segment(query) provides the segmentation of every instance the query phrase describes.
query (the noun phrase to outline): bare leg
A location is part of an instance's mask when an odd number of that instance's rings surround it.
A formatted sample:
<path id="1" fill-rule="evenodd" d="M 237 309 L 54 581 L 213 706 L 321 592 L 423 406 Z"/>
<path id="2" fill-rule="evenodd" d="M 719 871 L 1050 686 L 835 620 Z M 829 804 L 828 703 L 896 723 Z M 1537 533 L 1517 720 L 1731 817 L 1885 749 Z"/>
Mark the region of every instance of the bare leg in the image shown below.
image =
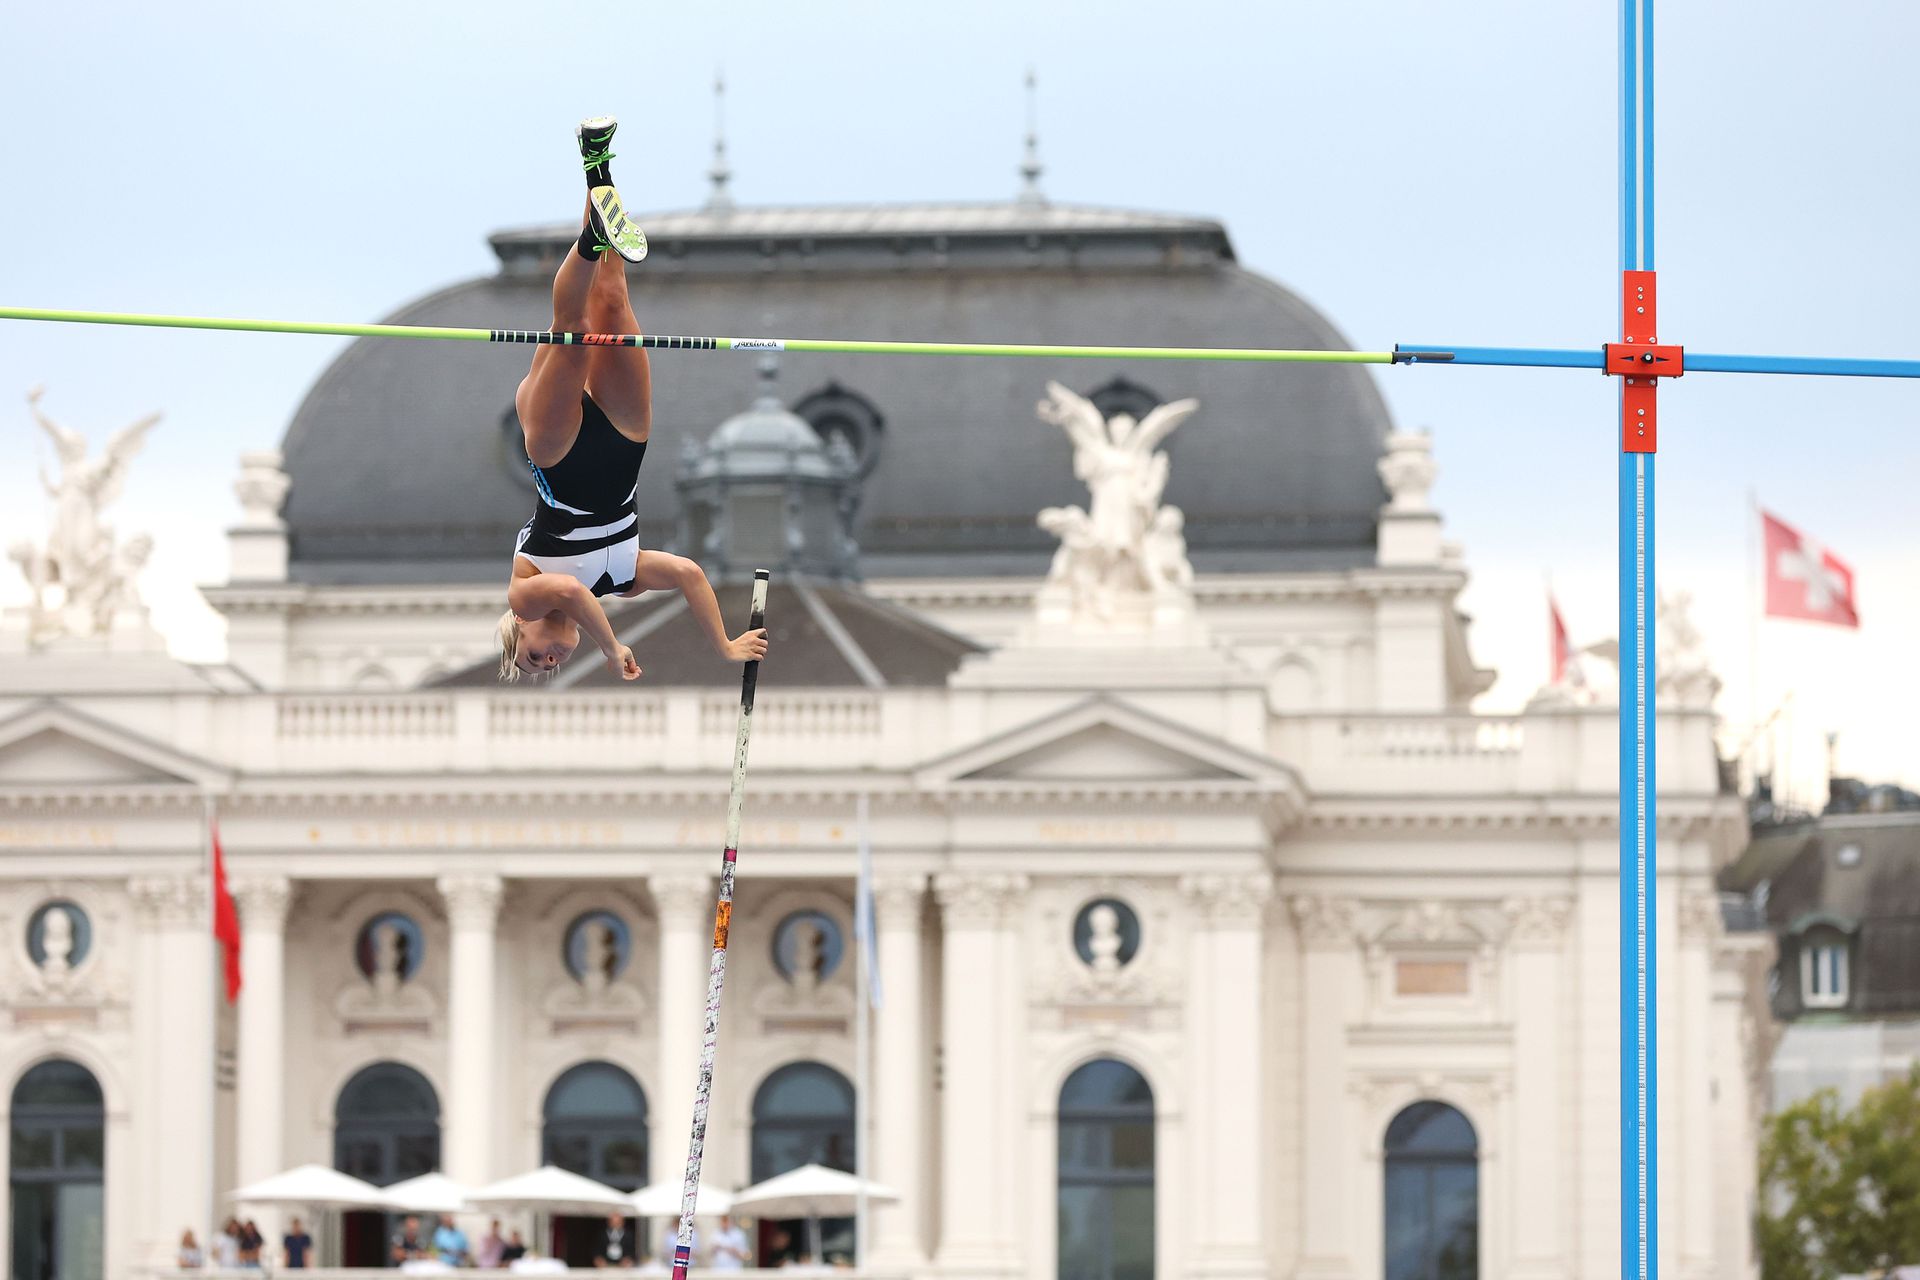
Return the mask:
<path id="1" fill-rule="evenodd" d="M 529 372 L 516 393 L 516 407 L 525 438 L 528 457 L 537 465 L 553 465 L 570 450 L 581 420 L 581 395 L 587 381 L 592 349 L 582 347 L 541 345 L 535 353 Z M 579 331 L 586 328 L 590 299 L 599 264 L 585 259 L 570 247 L 556 274 L 552 291 L 553 331 Z"/>
<path id="2" fill-rule="evenodd" d="M 631 439 L 644 442 L 649 436 L 651 420 L 651 384 L 648 352 L 636 347 L 590 348 L 585 388 L 616 428 Z M 624 262 L 613 252 L 604 253 L 595 272 L 588 297 L 587 322 L 591 331 L 606 333 L 640 333 L 630 302 Z"/>

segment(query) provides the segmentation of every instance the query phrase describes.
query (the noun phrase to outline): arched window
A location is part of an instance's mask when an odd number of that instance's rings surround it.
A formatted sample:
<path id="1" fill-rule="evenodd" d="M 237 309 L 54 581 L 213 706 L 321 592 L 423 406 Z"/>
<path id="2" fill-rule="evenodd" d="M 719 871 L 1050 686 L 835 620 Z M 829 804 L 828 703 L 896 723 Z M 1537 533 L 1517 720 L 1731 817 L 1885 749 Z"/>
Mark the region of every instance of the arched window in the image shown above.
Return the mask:
<path id="1" fill-rule="evenodd" d="M 811 1163 L 852 1173 L 855 1161 L 854 1088 L 844 1075 L 822 1063 L 798 1062 L 781 1067 L 768 1076 L 756 1092 L 752 1108 L 751 1180 L 756 1183 Z M 759 1243 L 760 1266 L 777 1266 L 784 1260 L 805 1258 L 811 1252 L 805 1220 L 771 1222 L 762 1220 Z M 829 1219 L 820 1223 L 822 1261 L 853 1254 L 853 1219 Z"/>
<path id="2" fill-rule="evenodd" d="M 1152 1089 L 1137 1069 L 1116 1059 L 1099 1059 L 1079 1067 L 1063 1083 L 1058 1106 L 1058 1277 L 1062 1280 L 1150 1280 L 1154 1274 L 1155 1160 L 1155 1116 Z"/>
<path id="3" fill-rule="evenodd" d="M 1116 376 L 1087 394 L 1087 399 L 1108 419 L 1125 413 L 1139 421 L 1164 401 L 1156 392 L 1123 376 Z"/>
<path id="4" fill-rule="evenodd" d="M 1478 1197 L 1477 1139 L 1470 1123 L 1457 1109 L 1435 1101 L 1419 1101 L 1405 1108 L 1388 1124 L 1385 1142 L 1385 1280 L 1473 1280 L 1477 1277 Z"/>
<path id="5" fill-rule="evenodd" d="M 543 1161 L 625 1191 L 636 1190 L 646 1184 L 648 1171 L 647 1103 L 641 1087 L 628 1072 L 609 1062 L 588 1062 L 574 1066 L 561 1075 L 549 1089 L 543 1107 Z"/>
<path id="6" fill-rule="evenodd" d="M 438 1098 L 430 1082 L 414 1069 L 398 1063 L 382 1062 L 366 1067 L 350 1079 L 338 1095 L 335 1111 L 334 1168 L 380 1187 L 439 1169 L 441 1141 Z M 389 1234 L 384 1216 L 376 1212 L 349 1212 L 344 1219 L 343 1265 L 353 1267 L 388 1266 L 386 1243 Z"/>
<path id="7" fill-rule="evenodd" d="M 625 1191 L 636 1190 L 647 1182 L 649 1153 L 646 1097 L 638 1082 L 623 1068 L 600 1060 L 569 1067 L 549 1088 L 543 1106 L 543 1161 Z M 551 1253 L 573 1267 L 591 1267 L 607 1246 L 605 1217 L 594 1218 L 560 1215 L 552 1221 Z M 630 1256 L 639 1256 L 631 1225 L 621 1243 Z"/>
<path id="8" fill-rule="evenodd" d="M 11 1276 L 20 1280 L 98 1280 L 104 1272 L 103 1176 L 105 1155 L 103 1094 L 89 1070 L 74 1062 L 55 1059 L 32 1067 L 16 1084 L 11 1101 Z"/>
<path id="9" fill-rule="evenodd" d="M 837 439 L 845 442 L 857 462 L 857 474 L 864 477 L 872 471 L 879 459 L 885 424 L 885 418 L 869 400 L 835 382 L 808 393 L 793 406 L 793 412 L 808 423 L 823 440 L 830 443 Z"/>

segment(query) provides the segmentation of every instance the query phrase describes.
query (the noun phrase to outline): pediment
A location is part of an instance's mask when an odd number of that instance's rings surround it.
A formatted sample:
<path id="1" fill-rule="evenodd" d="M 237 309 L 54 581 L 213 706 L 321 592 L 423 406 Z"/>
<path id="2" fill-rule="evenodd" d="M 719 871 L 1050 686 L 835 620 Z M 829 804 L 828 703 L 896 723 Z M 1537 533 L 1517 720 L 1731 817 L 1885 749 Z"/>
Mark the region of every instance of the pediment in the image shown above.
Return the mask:
<path id="1" fill-rule="evenodd" d="M 961 775 L 965 778 L 997 780 L 1019 778 L 1043 781 L 1105 781 L 1194 780 L 1245 777 L 1170 745 L 1103 722 L 1063 736 Z"/>
<path id="2" fill-rule="evenodd" d="M 202 789 L 225 786 L 231 771 L 120 726 L 57 703 L 40 703 L 0 722 L 0 787 L 24 790 L 81 787 L 101 788 L 175 786 Z"/>
<path id="3" fill-rule="evenodd" d="M 1287 767 L 1218 738 L 1104 695 L 1086 700 L 927 763 L 916 771 L 922 784 L 1024 782 L 1042 785 L 1235 784 L 1256 789 L 1294 789 L 1298 783 Z"/>

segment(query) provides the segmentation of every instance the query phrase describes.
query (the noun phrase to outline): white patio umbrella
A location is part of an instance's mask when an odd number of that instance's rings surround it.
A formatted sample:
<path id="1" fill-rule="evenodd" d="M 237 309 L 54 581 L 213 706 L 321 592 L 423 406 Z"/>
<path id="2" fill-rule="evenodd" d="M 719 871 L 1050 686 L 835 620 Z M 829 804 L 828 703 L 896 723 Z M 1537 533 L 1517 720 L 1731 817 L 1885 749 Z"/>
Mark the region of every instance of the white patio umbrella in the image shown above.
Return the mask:
<path id="1" fill-rule="evenodd" d="M 466 1198 L 467 1208 L 477 1211 L 531 1209 L 538 1215 L 603 1215 L 611 1212 L 632 1213 L 633 1207 L 629 1195 L 574 1173 L 549 1165 L 530 1172 L 503 1180 L 469 1192 Z M 547 1234 L 537 1218 L 534 1237 L 536 1242 L 547 1242 Z"/>
<path id="2" fill-rule="evenodd" d="M 381 1188 L 318 1164 L 305 1164 L 230 1192 L 227 1197 L 230 1201 L 260 1205 L 303 1206 L 355 1209 L 385 1209 L 387 1205 Z"/>
<path id="3" fill-rule="evenodd" d="M 901 1197 L 890 1188 L 860 1179 L 854 1175 L 815 1164 L 808 1164 L 750 1187 L 734 1195 L 733 1210 L 772 1219 L 808 1218 L 813 1261 L 821 1263 L 819 1218 L 853 1216 L 863 1191 L 868 1204 L 896 1204 Z"/>
<path id="4" fill-rule="evenodd" d="M 382 1192 L 386 1205 L 397 1212 L 453 1214 L 464 1211 L 468 1198 L 468 1189 L 439 1172 L 431 1172 L 385 1187 Z"/>
<path id="5" fill-rule="evenodd" d="M 333 1169 L 315 1164 L 305 1164 L 229 1192 L 227 1199 L 237 1203 L 281 1207 L 304 1208 L 317 1214 L 328 1210 L 387 1209 L 381 1189 Z M 330 1232 L 317 1232 L 321 1241 L 328 1239 Z"/>
<path id="6" fill-rule="evenodd" d="M 629 1202 L 634 1212 L 639 1216 L 648 1218 L 665 1217 L 677 1220 L 680 1214 L 683 1188 L 679 1183 L 660 1182 L 634 1193 Z M 716 1217 L 731 1212 L 734 1198 L 731 1193 L 702 1182 L 697 1187 L 695 1217 Z"/>

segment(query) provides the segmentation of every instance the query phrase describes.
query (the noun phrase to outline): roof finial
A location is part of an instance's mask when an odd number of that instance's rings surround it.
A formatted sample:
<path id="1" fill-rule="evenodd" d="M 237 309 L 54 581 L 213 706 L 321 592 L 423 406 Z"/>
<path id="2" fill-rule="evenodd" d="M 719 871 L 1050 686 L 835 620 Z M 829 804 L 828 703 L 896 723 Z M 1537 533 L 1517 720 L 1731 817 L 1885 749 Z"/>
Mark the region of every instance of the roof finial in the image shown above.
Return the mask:
<path id="1" fill-rule="evenodd" d="M 709 212 L 723 213 L 732 209 L 733 201 L 726 187 L 732 175 L 727 162 L 724 132 L 724 77 L 717 71 L 714 83 L 715 114 L 714 159 L 708 175 L 712 184 L 706 206 Z"/>
<path id="2" fill-rule="evenodd" d="M 1038 152 L 1036 95 L 1038 78 L 1030 67 L 1025 78 L 1027 121 L 1024 158 L 1020 170 L 1024 180 L 1017 202 L 1023 205 L 1039 205 L 1047 203 L 1039 184 L 1043 169 Z"/>

